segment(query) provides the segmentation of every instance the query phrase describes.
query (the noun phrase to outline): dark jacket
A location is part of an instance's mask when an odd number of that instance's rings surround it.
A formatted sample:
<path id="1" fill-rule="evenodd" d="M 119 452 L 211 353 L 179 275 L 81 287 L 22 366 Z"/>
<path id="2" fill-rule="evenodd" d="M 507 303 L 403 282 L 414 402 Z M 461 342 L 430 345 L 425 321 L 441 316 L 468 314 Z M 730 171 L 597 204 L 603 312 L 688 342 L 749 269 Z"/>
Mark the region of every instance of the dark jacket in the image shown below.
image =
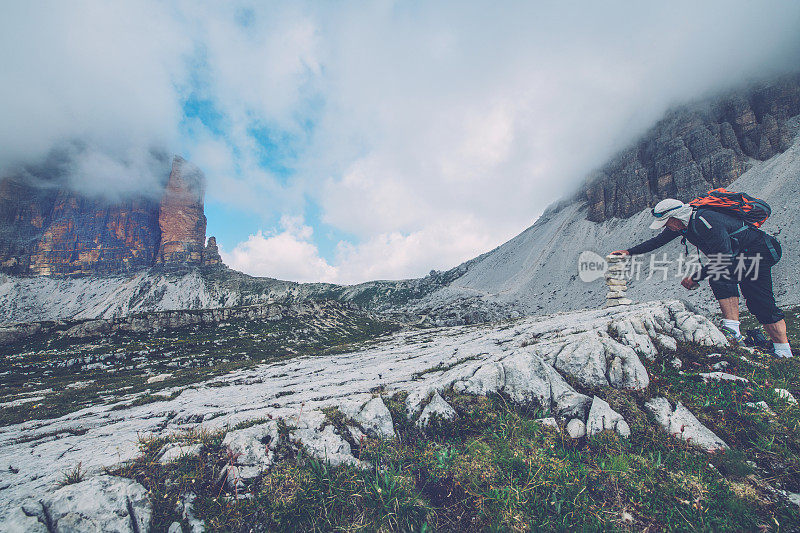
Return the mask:
<path id="1" fill-rule="evenodd" d="M 749 226 L 737 217 L 708 208 L 699 208 L 693 213 L 686 230 L 678 232 L 666 228 L 657 236 L 629 249 L 628 252 L 632 255 L 647 253 L 660 247 L 681 236 L 694 245 L 713 261 L 717 258 L 722 258 L 732 269 L 736 263 L 735 257 L 740 253 L 749 255 L 759 253 L 767 260 L 777 261 L 779 257 L 773 257 L 767 242 L 773 238 L 756 228 Z M 706 264 L 692 277 L 696 281 L 700 281 L 708 277 L 711 264 Z M 729 259 L 729 264 L 725 258 Z"/>

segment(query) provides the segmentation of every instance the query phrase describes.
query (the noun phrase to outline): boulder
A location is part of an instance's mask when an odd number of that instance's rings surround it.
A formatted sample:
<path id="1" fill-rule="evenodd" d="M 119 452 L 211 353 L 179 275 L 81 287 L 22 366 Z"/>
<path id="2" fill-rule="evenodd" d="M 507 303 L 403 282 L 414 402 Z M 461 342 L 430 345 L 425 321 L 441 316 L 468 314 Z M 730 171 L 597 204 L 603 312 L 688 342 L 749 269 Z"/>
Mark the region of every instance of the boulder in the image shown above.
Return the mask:
<path id="1" fill-rule="evenodd" d="M 438 393 L 434 393 L 432 399 L 423 410 L 419 418 L 416 422 L 417 427 L 426 428 L 435 419 L 442 421 L 450 421 L 456 418 L 457 413 Z"/>
<path id="2" fill-rule="evenodd" d="M 140 533 L 149 531 L 152 506 L 147 497 L 147 490 L 140 484 L 130 479 L 106 475 L 101 475 L 59 488 L 43 498 L 40 503 L 43 516 L 39 519 L 44 523 L 50 522 L 50 531 L 59 532 L 106 531 Z"/>
<path id="3" fill-rule="evenodd" d="M 191 456 L 198 456 L 203 445 L 199 444 L 171 443 L 164 446 L 161 451 L 158 459 L 161 464 L 165 464 L 174 461 L 180 457 Z"/>
<path id="4" fill-rule="evenodd" d="M 479 395 L 501 392 L 506 394 L 516 403 L 526 406 L 537 406 L 564 418 L 585 417 L 590 398 L 574 390 L 553 367 L 547 362 L 533 348 L 527 347 L 514 351 L 499 361 L 485 363 L 477 368 L 471 376 L 455 382 L 452 387 L 458 392 Z"/>
<path id="5" fill-rule="evenodd" d="M 728 381 L 743 382 L 747 384 L 748 380 L 739 376 L 719 371 L 713 371 L 715 372 L 701 373 L 697 374 L 706 382 L 711 381 Z"/>
<path id="6" fill-rule="evenodd" d="M 792 393 L 785 389 L 775 388 L 775 391 L 779 398 L 784 399 L 788 404 L 793 405 L 797 405 L 798 402 Z"/>
<path id="7" fill-rule="evenodd" d="M 319 460 L 328 462 L 334 466 L 345 464 L 366 467 L 366 464 L 361 462 L 353 456 L 349 443 L 340 436 L 336 434 L 332 425 L 326 425 L 321 431 L 305 428 L 295 430 L 292 435 L 298 443 L 302 445 L 308 454 Z"/>
<path id="8" fill-rule="evenodd" d="M 541 418 L 536 420 L 538 423 L 545 427 L 547 427 L 557 429 L 559 428 L 558 423 L 555 418 L 551 417 L 544 417 L 546 418 Z"/>
<path id="9" fill-rule="evenodd" d="M 578 418 L 574 418 L 567 423 L 566 429 L 569 436 L 573 439 L 577 439 L 586 436 L 586 425 L 582 420 Z"/>
<path id="10" fill-rule="evenodd" d="M 613 410 L 608 403 L 595 395 L 586 422 L 586 432 L 587 436 L 593 436 L 605 430 L 615 431 L 625 438 L 631 434 L 628 426 L 621 415 Z"/>
<path id="11" fill-rule="evenodd" d="M 646 402 L 645 407 L 654 417 L 659 424 L 669 433 L 691 444 L 702 448 L 708 451 L 712 451 L 728 448 L 727 444 L 698 420 L 691 412 L 679 402 L 673 410 L 667 398 L 657 397 Z"/>
<path id="12" fill-rule="evenodd" d="M 250 479 L 255 477 L 272 464 L 274 456 L 274 450 L 278 443 L 279 435 L 277 422 L 269 420 L 269 422 L 252 426 L 245 428 L 228 432 L 221 444 L 229 449 L 234 459 L 235 464 L 240 467 L 240 478 L 245 479 Z"/>
<path id="13" fill-rule="evenodd" d="M 353 419 L 363 428 L 367 435 L 375 437 L 390 439 L 395 437 L 393 422 L 391 414 L 381 398 L 376 396 L 359 407 L 355 407 L 351 404 L 344 404 L 339 408 L 343 413 Z"/>
<path id="14" fill-rule="evenodd" d="M 156 375 L 155 375 L 148 378 L 146 381 L 147 384 L 162 382 L 172 377 L 172 373 L 164 373 Z"/>

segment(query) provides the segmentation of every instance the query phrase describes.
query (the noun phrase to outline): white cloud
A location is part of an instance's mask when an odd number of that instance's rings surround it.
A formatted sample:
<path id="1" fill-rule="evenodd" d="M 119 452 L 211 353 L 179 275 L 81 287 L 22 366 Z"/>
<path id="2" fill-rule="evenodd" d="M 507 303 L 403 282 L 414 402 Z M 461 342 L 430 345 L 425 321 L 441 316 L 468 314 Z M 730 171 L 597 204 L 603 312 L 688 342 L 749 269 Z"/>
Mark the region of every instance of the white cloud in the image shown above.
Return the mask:
<path id="1" fill-rule="evenodd" d="M 396 232 L 379 234 L 358 245 L 341 242 L 337 252 L 338 278 L 339 283 L 353 283 L 378 279 L 397 279 L 417 277 L 433 269 L 442 270 L 451 268 L 474 256 L 476 250 L 486 250 L 493 245 L 493 236 L 472 217 L 468 216 L 462 219 L 455 218 L 451 221 L 433 223 L 418 231 L 407 234 Z"/>
<path id="2" fill-rule="evenodd" d="M 256 234 L 240 244 L 222 242 L 234 267 L 275 277 L 359 281 L 374 277 L 407 277 L 454 265 L 496 245 L 526 227 L 549 203 L 574 189 L 586 173 L 639 134 L 673 104 L 800 64 L 800 3 L 735 1 L 644 3 L 616 2 L 555 3 L 525 2 L 362 3 L 141 1 L 114 1 L 10 3 L 0 21 L 0 63 L 4 67 L 0 96 L 0 169 L 17 162 L 35 160 L 61 142 L 79 140 L 87 147 L 73 164 L 72 181 L 89 191 L 129 191 L 153 165 L 150 148 L 181 152 L 201 167 L 208 177 L 207 201 L 262 215 L 265 221 L 280 213 L 301 216 L 309 198 L 320 207 L 323 223 L 355 236 L 334 258 L 322 259 L 315 245 L 322 228 L 309 235 L 289 224 Z M 214 126 L 182 116 L 182 102 L 189 96 L 208 102 L 219 116 Z M 275 136 L 273 146 L 263 147 L 254 133 Z M 269 165 L 276 162 L 291 169 L 288 175 Z M 210 219 L 209 233 L 225 222 Z"/>
<path id="3" fill-rule="evenodd" d="M 265 234 L 260 230 L 238 245 L 229 253 L 221 251 L 222 260 L 230 267 L 253 275 L 264 276 L 293 281 L 331 281 L 337 279 L 337 270 L 319 256 L 317 248 L 310 240 L 313 233 L 312 228 L 303 224 L 302 220 L 295 217 L 285 216 L 281 219 L 282 231 L 272 234 Z"/>
<path id="4" fill-rule="evenodd" d="M 447 269 L 472 257 L 474 250 L 490 247 L 492 240 L 488 232 L 481 228 L 474 218 L 467 216 L 450 221 L 439 221 L 419 231 L 407 234 L 392 232 L 379 234 L 357 245 L 342 241 L 338 244 L 334 266 L 322 258 L 312 239 L 314 230 L 299 217 L 283 216 L 280 221 L 281 231 L 266 234 L 260 230 L 236 246 L 230 253 L 221 250 L 223 261 L 230 267 L 250 274 L 292 281 L 322 281 L 334 283 L 353 284 L 376 279 L 400 279 L 414 277 L 433 269 Z"/>
<path id="5" fill-rule="evenodd" d="M 95 190 L 104 187 L 113 194 L 116 184 L 125 189 L 132 185 L 129 179 L 116 180 L 113 171 L 145 172 L 151 163 L 150 149 L 166 149 L 177 143 L 181 116 L 180 95 L 175 83 L 186 78 L 186 66 L 183 57 L 190 44 L 186 36 L 171 27 L 171 16 L 161 2 L 145 0 L 139 2 L 108 3 L 99 1 L 53 2 L 20 2 L 5 4 L 0 22 L 0 62 L 3 66 L 3 81 L 0 86 L 0 168 L 41 160 L 51 149 L 76 142 L 87 147 L 72 181 Z"/>

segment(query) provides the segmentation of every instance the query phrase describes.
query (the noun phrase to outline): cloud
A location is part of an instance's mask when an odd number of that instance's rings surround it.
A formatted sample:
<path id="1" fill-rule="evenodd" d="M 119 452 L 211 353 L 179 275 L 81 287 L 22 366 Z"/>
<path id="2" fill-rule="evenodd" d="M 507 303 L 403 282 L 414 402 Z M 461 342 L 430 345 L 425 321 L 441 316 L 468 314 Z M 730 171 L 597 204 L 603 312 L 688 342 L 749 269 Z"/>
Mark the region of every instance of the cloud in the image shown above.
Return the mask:
<path id="1" fill-rule="evenodd" d="M 113 194 L 130 189 L 133 183 L 126 174 L 147 173 L 152 166 L 152 150 L 168 150 L 177 143 L 181 112 L 179 82 L 187 76 L 183 57 L 190 45 L 188 40 L 170 27 L 171 17 L 161 2 L 143 0 L 142 2 L 114 3 L 95 1 L 59 2 L 18 2 L 4 6 L 0 27 L 0 62 L 3 66 L 3 81 L 0 85 L 0 170 L 39 161 L 55 150 L 72 150 L 79 160 L 75 162 L 71 180 L 76 185 Z M 145 175 L 144 184 L 156 178 Z"/>
<path id="2" fill-rule="evenodd" d="M 422 230 L 406 234 L 395 232 L 382 233 L 356 245 L 343 240 L 338 244 L 334 265 L 322 258 L 313 240 L 313 229 L 299 217 L 284 215 L 280 221 L 280 231 L 267 233 L 260 230 L 238 245 L 229 253 L 222 249 L 221 255 L 225 264 L 232 268 L 255 275 L 300 282 L 320 281 L 343 284 L 354 284 L 369 280 L 410 278 L 434 269 L 447 269 L 472 257 L 475 249 L 485 249 L 491 245 L 490 233 L 479 227 L 476 220 L 470 218 L 454 222 L 440 222 Z"/>
<path id="3" fill-rule="evenodd" d="M 317 248 L 310 240 L 313 234 L 312 228 L 304 224 L 301 219 L 285 215 L 281 220 L 282 231 L 266 235 L 260 230 L 238 245 L 228 254 L 223 248 L 221 255 L 226 265 L 233 268 L 253 275 L 270 277 L 287 280 L 304 282 L 319 281 L 333 281 L 337 279 L 337 270 L 319 256 Z"/>
<path id="4" fill-rule="evenodd" d="M 377 235 L 362 243 L 355 245 L 345 242 L 340 243 L 337 252 L 337 282 L 351 284 L 367 280 L 409 278 L 426 274 L 433 269 L 441 270 L 448 269 L 475 256 L 475 250 L 488 250 L 493 244 L 493 235 L 488 231 L 474 218 L 434 223 L 421 230 L 405 234 L 398 232 L 390 232 Z"/>
<path id="5" fill-rule="evenodd" d="M 0 24 L 0 57 L 5 71 L 0 89 L 0 170 L 41 158 L 55 147 L 81 145 L 71 166 L 70 181 L 85 192 L 127 194 L 137 187 L 148 189 L 158 178 L 158 151 L 181 153 L 200 166 L 208 176 L 207 201 L 259 215 L 265 231 L 242 230 L 242 243 L 222 242 L 244 271 L 288 278 L 359 281 L 374 277 L 413 277 L 482 253 L 527 227 L 548 204 L 573 190 L 590 171 L 643 132 L 671 106 L 763 76 L 797 68 L 800 63 L 800 3 L 776 0 L 644 3 L 468 2 L 411 3 L 387 1 L 363 3 L 142 1 L 109 3 L 88 1 L 17 3 L 7 6 Z M 320 209 L 311 234 L 270 222 L 280 213 L 302 218 L 311 202 Z M 350 235 L 333 256 L 321 257 L 317 244 L 327 228 Z M 209 233 L 226 222 L 210 219 Z"/>

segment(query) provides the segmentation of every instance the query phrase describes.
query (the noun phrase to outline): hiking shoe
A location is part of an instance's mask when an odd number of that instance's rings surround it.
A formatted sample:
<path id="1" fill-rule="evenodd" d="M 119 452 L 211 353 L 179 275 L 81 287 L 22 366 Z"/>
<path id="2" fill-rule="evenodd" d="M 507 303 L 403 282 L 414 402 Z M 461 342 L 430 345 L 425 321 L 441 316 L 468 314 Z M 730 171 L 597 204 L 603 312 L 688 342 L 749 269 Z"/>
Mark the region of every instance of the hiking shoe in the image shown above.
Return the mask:
<path id="1" fill-rule="evenodd" d="M 746 330 L 746 335 L 744 341 L 746 345 L 765 351 L 773 350 L 773 345 L 771 341 L 767 339 L 761 331 L 756 329 Z"/>
<path id="2" fill-rule="evenodd" d="M 756 348 L 760 353 L 778 358 L 793 358 L 793 354 L 788 355 L 784 352 L 776 352 L 773 345 L 768 348 L 758 346 L 760 347 Z"/>
<path id="3" fill-rule="evenodd" d="M 741 334 L 737 334 L 737 332 L 727 326 L 722 325 L 718 328 L 725 336 L 732 345 L 741 347 L 746 345 L 745 338 Z"/>

